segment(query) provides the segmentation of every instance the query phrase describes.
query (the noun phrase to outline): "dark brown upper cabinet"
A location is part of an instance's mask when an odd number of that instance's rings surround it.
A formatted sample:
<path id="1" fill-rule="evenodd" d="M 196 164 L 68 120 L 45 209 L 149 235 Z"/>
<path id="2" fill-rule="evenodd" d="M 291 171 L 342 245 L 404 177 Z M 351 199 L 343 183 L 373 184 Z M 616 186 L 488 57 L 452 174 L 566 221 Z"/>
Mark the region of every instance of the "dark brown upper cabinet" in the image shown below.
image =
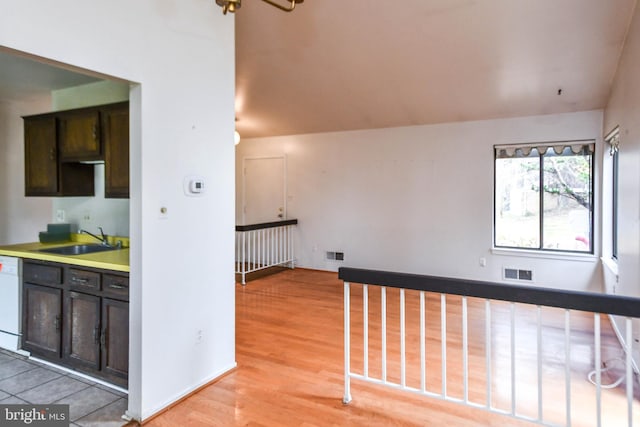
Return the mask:
<path id="1" fill-rule="evenodd" d="M 101 110 L 101 119 L 102 139 L 104 144 L 105 166 L 105 197 L 110 198 L 129 198 L 129 104 L 127 102 L 112 105 L 106 107 Z"/>
<path id="2" fill-rule="evenodd" d="M 56 136 L 56 123 L 54 115 L 24 118 L 25 148 L 25 183 L 27 196 L 46 195 L 56 194 L 58 190 L 58 170 Z"/>
<path id="3" fill-rule="evenodd" d="M 102 143 L 100 133 L 100 116 L 99 111 L 94 108 L 81 109 L 62 112 L 57 114 L 58 126 L 58 147 L 61 161 L 98 161 L 103 159 Z"/>
<path id="4" fill-rule="evenodd" d="M 37 116 L 24 117 L 25 143 L 25 196 L 90 196 L 94 194 L 93 166 L 77 163 L 60 163 L 57 142 L 57 121 L 55 115 L 48 114 Z"/>
<path id="5" fill-rule="evenodd" d="M 24 117 L 25 143 L 25 196 L 94 196 L 94 166 L 83 162 L 105 162 L 105 198 L 129 198 L 129 102 L 111 104 Z"/>

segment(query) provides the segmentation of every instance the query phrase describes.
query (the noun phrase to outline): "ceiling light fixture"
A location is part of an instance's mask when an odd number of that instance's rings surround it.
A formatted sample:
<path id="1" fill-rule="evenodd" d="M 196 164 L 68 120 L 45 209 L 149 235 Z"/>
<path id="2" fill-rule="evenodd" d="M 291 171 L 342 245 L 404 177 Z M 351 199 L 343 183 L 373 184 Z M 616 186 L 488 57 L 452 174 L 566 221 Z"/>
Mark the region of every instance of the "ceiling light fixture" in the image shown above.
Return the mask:
<path id="1" fill-rule="evenodd" d="M 235 13 L 237 9 L 241 8 L 241 0 L 216 0 L 216 4 L 222 7 L 224 15 L 228 12 Z M 289 5 L 285 6 L 272 0 L 261 0 L 281 10 L 287 12 L 292 12 L 297 4 L 301 3 L 305 0 L 283 0 Z"/>

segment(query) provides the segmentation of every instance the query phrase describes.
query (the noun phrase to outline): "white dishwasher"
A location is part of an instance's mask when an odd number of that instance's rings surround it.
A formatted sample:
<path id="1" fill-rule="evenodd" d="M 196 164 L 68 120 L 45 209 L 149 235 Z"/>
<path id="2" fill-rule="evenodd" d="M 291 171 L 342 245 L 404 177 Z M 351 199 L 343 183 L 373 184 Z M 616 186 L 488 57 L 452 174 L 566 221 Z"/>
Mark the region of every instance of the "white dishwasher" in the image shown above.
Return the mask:
<path id="1" fill-rule="evenodd" d="M 0 347 L 14 351 L 18 351 L 20 344 L 21 320 L 21 259 L 13 257 L 0 256 Z"/>

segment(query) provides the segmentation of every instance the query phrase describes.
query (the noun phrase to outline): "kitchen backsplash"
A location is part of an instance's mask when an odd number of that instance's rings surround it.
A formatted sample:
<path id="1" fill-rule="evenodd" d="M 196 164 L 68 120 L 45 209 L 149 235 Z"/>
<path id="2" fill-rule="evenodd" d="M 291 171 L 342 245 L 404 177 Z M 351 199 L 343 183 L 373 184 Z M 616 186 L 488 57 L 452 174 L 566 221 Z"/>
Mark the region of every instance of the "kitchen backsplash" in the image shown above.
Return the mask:
<path id="1" fill-rule="evenodd" d="M 95 164 L 94 168 L 95 176 L 95 197 L 74 197 L 54 198 L 52 209 L 52 222 L 65 222 L 77 225 L 77 227 L 93 232 L 97 232 L 97 227 L 103 227 L 106 234 L 124 236 L 129 236 L 129 199 L 105 199 L 104 194 L 104 164 Z"/>

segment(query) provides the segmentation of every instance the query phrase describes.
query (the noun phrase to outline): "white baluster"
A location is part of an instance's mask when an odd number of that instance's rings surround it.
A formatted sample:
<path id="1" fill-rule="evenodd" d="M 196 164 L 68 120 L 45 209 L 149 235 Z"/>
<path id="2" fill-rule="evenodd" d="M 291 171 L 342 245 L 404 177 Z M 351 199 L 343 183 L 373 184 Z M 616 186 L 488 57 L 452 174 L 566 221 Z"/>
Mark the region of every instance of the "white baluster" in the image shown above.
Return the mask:
<path id="1" fill-rule="evenodd" d="M 363 369 L 365 378 L 368 378 L 368 370 L 369 366 L 368 364 L 369 360 L 368 351 L 368 287 L 365 283 L 363 286 L 363 348 L 364 352 L 363 359 L 364 366 Z"/>
<path id="2" fill-rule="evenodd" d="M 447 346 L 446 323 L 446 294 L 441 294 L 441 372 L 442 378 L 441 391 L 442 397 L 446 398 L 447 394 Z"/>
<path id="3" fill-rule="evenodd" d="M 352 399 L 350 391 L 350 288 L 349 283 L 345 281 L 344 284 L 344 377 L 345 387 L 343 399 L 343 403 L 348 404 Z"/>
<path id="4" fill-rule="evenodd" d="M 426 328 L 425 321 L 425 292 L 420 290 L 420 374 L 421 382 L 420 389 L 423 394 L 426 390 L 426 348 L 425 337 L 426 333 L 425 328 Z"/>
<path id="5" fill-rule="evenodd" d="M 404 387 L 406 386 L 406 345 L 405 338 L 406 330 L 405 307 L 405 289 L 400 289 L 400 347 L 401 369 L 401 386 Z"/>

